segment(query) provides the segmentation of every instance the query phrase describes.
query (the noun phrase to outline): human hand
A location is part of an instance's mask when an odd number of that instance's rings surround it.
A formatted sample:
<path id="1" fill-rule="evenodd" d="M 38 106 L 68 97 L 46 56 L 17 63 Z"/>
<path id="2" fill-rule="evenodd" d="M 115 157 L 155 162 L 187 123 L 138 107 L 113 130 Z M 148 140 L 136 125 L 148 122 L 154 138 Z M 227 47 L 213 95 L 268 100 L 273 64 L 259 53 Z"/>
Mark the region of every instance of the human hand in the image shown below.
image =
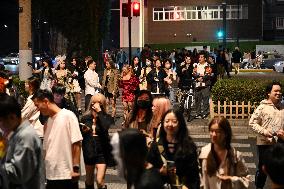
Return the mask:
<path id="1" fill-rule="evenodd" d="M 267 137 L 273 137 L 273 135 L 271 131 L 265 129 L 263 133 L 264 136 Z"/>
<path id="2" fill-rule="evenodd" d="M 98 103 L 99 102 L 95 103 L 92 105 L 92 109 L 96 112 L 100 112 L 101 110 L 100 104 Z"/>
<path id="3" fill-rule="evenodd" d="M 71 174 L 72 180 L 75 181 L 79 181 L 80 175 L 80 173 L 78 172 L 73 172 L 72 170 Z"/>
<path id="4" fill-rule="evenodd" d="M 167 168 L 165 164 L 160 168 L 160 171 L 158 172 L 162 173 L 160 174 L 166 176 L 167 174 Z"/>
<path id="5" fill-rule="evenodd" d="M 281 138 L 279 139 L 284 140 L 284 130 L 282 129 L 276 132 L 278 138 Z"/>

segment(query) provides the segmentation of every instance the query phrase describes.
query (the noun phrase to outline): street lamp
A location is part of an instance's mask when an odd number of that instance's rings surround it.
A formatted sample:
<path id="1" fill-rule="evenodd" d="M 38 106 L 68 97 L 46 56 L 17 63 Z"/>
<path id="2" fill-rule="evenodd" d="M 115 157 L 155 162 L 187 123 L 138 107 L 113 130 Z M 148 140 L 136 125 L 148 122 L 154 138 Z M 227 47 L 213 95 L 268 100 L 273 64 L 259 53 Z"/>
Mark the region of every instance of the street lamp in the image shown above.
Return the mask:
<path id="1" fill-rule="evenodd" d="M 226 32 L 227 34 L 226 29 L 226 2 L 224 2 L 222 3 L 223 15 L 223 48 L 226 48 L 226 35 L 227 37 Z"/>

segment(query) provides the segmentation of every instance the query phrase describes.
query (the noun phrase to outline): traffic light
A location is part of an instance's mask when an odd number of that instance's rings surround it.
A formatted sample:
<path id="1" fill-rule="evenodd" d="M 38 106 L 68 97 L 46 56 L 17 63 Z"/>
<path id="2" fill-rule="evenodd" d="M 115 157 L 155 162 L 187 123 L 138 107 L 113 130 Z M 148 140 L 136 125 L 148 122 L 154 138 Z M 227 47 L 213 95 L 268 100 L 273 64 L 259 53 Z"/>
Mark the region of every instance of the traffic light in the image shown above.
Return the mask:
<path id="1" fill-rule="evenodd" d="M 140 16 L 140 3 L 136 2 L 134 2 L 133 5 L 133 16 L 137 16 L 135 17 Z"/>
<path id="2" fill-rule="evenodd" d="M 220 29 L 217 33 L 217 37 L 219 38 L 223 38 L 224 34 L 225 33 L 221 30 Z"/>
<path id="3" fill-rule="evenodd" d="M 129 13 L 128 3 L 122 3 L 122 17 L 128 17 L 129 16 L 128 11 Z"/>

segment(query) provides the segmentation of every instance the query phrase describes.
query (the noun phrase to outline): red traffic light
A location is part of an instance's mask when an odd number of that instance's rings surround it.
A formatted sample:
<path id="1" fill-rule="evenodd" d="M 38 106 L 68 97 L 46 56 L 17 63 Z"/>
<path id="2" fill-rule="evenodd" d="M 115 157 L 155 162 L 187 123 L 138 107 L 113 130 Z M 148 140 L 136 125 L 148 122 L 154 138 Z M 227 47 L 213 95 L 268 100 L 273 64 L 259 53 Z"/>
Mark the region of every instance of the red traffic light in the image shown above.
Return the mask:
<path id="1" fill-rule="evenodd" d="M 133 16 L 140 16 L 140 3 L 136 2 L 134 2 L 133 5 Z"/>

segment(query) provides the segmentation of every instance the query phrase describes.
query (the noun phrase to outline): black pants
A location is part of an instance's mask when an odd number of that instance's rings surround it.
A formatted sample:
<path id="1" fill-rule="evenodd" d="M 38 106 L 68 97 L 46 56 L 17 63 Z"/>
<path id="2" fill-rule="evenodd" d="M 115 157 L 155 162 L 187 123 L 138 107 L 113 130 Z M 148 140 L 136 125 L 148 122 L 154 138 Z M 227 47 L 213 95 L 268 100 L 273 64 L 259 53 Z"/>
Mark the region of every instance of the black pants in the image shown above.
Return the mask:
<path id="1" fill-rule="evenodd" d="M 87 94 L 85 97 L 85 112 L 87 110 L 92 96 L 91 94 Z"/>
<path id="2" fill-rule="evenodd" d="M 255 184 L 257 188 L 263 188 L 265 184 L 267 176 L 266 175 L 263 171 L 262 168 L 264 162 L 263 162 L 266 155 L 266 150 L 271 146 L 269 145 L 259 145 L 257 146 L 258 158 L 258 165 L 257 170 L 255 176 Z"/>
<path id="3" fill-rule="evenodd" d="M 209 113 L 209 105 L 210 91 L 209 87 L 205 87 L 207 88 L 197 89 L 196 90 L 195 98 L 196 108 L 196 115 L 207 116 Z"/>
<path id="4" fill-rule="evenodd" d="M 47 180 L 47 182 L 46 189 L 79 189 L 79 187 L 78 182 L 72 181 L 71 179 L 69 180 Z"/>

